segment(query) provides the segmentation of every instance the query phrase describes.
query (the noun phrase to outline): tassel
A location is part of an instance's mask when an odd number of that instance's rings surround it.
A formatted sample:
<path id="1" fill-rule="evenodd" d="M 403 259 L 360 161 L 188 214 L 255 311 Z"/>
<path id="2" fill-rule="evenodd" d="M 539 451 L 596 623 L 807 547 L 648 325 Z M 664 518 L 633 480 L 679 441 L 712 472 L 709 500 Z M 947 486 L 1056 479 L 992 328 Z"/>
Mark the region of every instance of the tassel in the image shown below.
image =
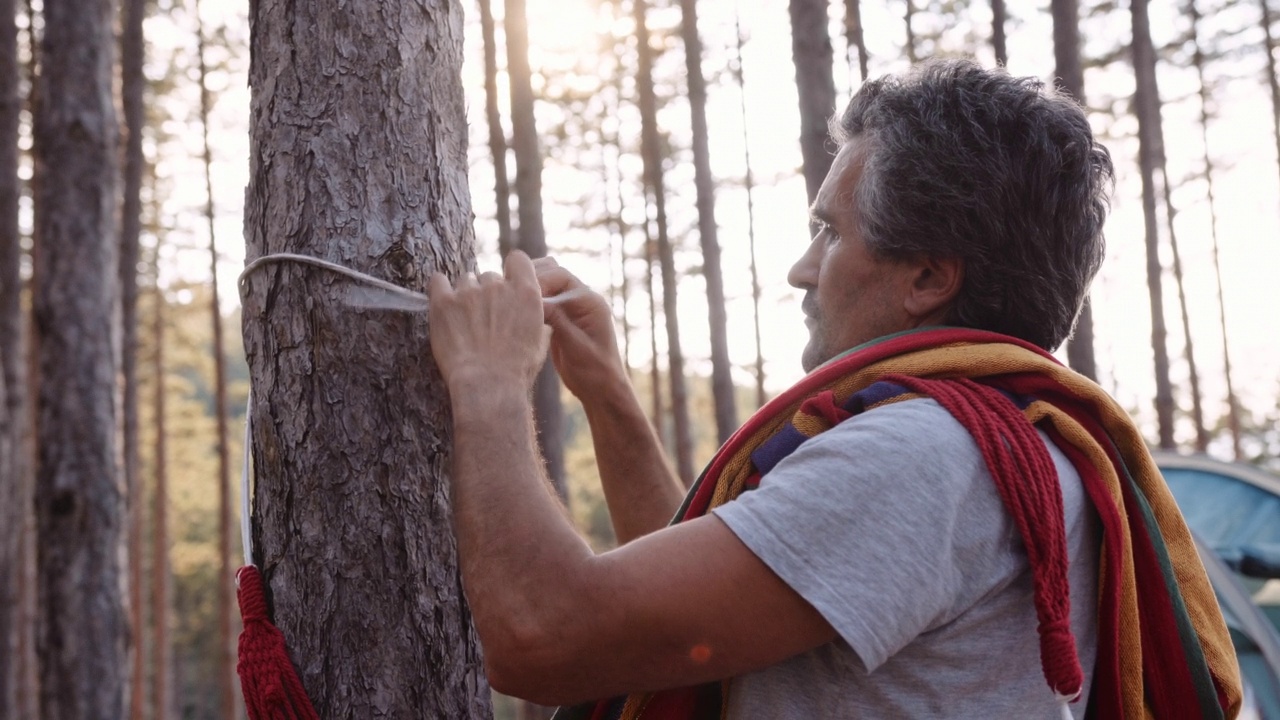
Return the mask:
<path id="1" fill-rule="evenodd" d="M 283 634 L 269 619 L 261 574 L 255 566 L 248 565 L 237 571 L 238 599 L 243 622 L 243 630 L 239 638 L 237 672 L 240 678 L 249 720 L 320 720 L 306 693 L 286 650 Z"/>

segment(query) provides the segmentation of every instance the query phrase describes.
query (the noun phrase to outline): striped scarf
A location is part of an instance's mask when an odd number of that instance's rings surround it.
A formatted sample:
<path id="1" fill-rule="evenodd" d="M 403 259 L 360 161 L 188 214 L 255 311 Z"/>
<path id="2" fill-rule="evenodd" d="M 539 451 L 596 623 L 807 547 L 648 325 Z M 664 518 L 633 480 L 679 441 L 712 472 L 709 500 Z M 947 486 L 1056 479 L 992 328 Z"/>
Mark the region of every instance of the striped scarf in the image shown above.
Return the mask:
<path id="1" fill-rule="evenodd" d="M 760 410 L 721 448 L 691 490 L 673 522 L 700 517 L 757 486 L 762 476 L 805 441 L 853 415 L 901 400 L 932 396 L 972 434 L 1024 541 L 1032 574 L 1043 670 L 1051 688 L 1064 702 L 1079 693 L 1083 678 L 1070 628 L 1062 497 L 1054 465 L 1035 429 L 1043 430 L 1072 462 L 1102 524 L 1096 654 L 1088 718 L 1233 718 L 1241 707 L 1242 688 L 1231 640 L 1188 529 L 1141 436 L 1125 411 L 1095 384 L 1066 368 L 1038 347 L 1004 335 L 956 328 L 933 328 L 892 335 L 854 349 L 820 367 Z M 704 686 L 638 694 L 560 710 L 555 717 L 562 720 L 640 720 L 722 717 L 731 680 Z"/>

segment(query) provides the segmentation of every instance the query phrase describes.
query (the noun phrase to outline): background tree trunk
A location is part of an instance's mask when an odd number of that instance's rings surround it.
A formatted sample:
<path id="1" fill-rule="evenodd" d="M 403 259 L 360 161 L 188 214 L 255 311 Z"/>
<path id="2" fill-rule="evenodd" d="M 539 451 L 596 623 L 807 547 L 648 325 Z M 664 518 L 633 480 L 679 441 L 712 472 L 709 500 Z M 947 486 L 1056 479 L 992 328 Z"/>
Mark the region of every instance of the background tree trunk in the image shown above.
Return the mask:
<path id="1" fill-rule="evenodd" d="M 665 202 L 665 189 L 659 133 L 657 125 L 657 104 L 652 75 L 653 55 L 646 18 L 647 0 L 633 0 L 638 52 L 638 71 L 637 82 L 642 123 L 642 150 L 645 181 L 653 200 L 657 233 L 657 251 L 662 275 L 663 305 L 668 341 L 668 370 L 674 431 L 675 456 L 677 473 L 687 488 L 694 480 L 691 432 L 679 329 L 673 247 L 669 238 Z"/>
<path id="2" fill-rule="evenodd" d="M 662 388 L 658 346 L 658 322 L 656 292 L 654 286 L 654 266 L 657 261 L 656 243 L 653 239 L 648 220 L 644 226 L 644 258 L 646 266 L 645 277 L 649 308 L 651 364 L 650 372 L 652 421 L 659 438 L 665 438 Z"/>
<path id="3" fill-rule="evenodd" d="M 30 494 L 25 453 L 26 406 L 24 321 L 21 294 L 21 238 L 18 215 L 20 190 L 18 171 L 19 114 L 22 108 L 16 22 L 17 6 L 15 0 L 3 0 L 0 4 L 0 707 L 18 709 L 19 689 L 22 685 L 19 632 L 22 626 L 20 594 L 25 585 L 23 578 L 22 534 L 30 507 Z"/>
<path id="4" fill-rule="evenodd" d="M 828 27 L 827 0 L 790 0 L 789 7 L 792 31 L 792 51 L 796 72 L 801 125 L 800 140 L 808 201 L 812 203 L 835 157 L 829 148 L 828 122 L 835 108 L 835 92 L 833 74 L 833 53 Z"/>
<path id="5" fill-rule="evenodd" d="M 512 147 L 516 162 L 515 186 L 518 202 L 518 230 L 516 234 L 516 246 L 532 258 L 545 257 L 547 250 L 542 210 L 542 160 L 537 132 L 528 55 L 528 30 L 524 0 L 505 0 L 504 31 L 507 45 L 508 75 L 511 89 Z M 539 373 L 534 388 L 534 406 L 538 441 L 550 480 L 562 502 L 567 502 L 565 479 L 563 429 L 563 414 L 560 395 L 561 384 L 552 361 L 548 357 Z"/>
<path id="6" fill-rule="evenodd" d="M 1177 290 L 1181 322 L 1184 334 L 1184 358 L 1187 362 L 1190 389 L 1192 398 L 1192 417 L 1195 433 L 1195 450 L 1200 453 L 1207 452 L 1208 434 L 1205 428 L 1198 369 L 1196 364 L 1180 253 L 1175 226 L 1176 210 L 1172 202 L 1172 197 L 1167 170 L 1167 161 L 1162 152 L 1160 159 L 1160 171 L 1173 266 L 1172 267 Z"/>
<path id="7" fill-rule="evenodd" d="M 864 33 L 860 9 L 860 0 L 845 0 L 845 24 L 847 41 L 850 51 L 849 63 L 852 67 L 854 60 L 852 56 L 856 51 L 860 82 L 866 83 L 869 74 L 868 65 L 869 58 L 865 43 Z M 739 37 L 741 36 L 739 27 Z"/>
<path id="8" fill-rule="evenodd" d="M 41 694 L 41 713 L 45 719 L 119 718 L 125 715 L 128 627 L 122 595 L 125 499 L 119 476 L 117 447 L 119 332 L 117 201 L 118 136 L 113 98 L 114 6 L 110 1 L 89 4 L 59 0 L 45 0 L 39 102 L 34 119 L 37 186 L 34 310 L 40 372 L 37 430 L 38 455 L 36 493 L 38 525 Z"/>
<path id="9" fill-rule="evenodd" d="M 216 241 L 212 170 L 212 152 L 209 140 L 209 120 L 211 112 L 211 100 L 207 85 L 208 68 L 205 57 L 205 35 L 203 19 L 200 15 L 200 1 L 196 0 L 194 7 L 197 25 L 197 61 L 199 74 L 202 141 L 202 155 L 206 193 L 205 218 L 207 224 L 210 261 L 210 313 L 214 374 L 214 398 L 217 458 L 217 475 L 214 480 L 218 499 L 218 547 L 219 569 L 216 605 L 218 621 L 217 659 L 216 663 L 221 717 L 225 720 L 235 720 L 238 712 L 237 689 L 238 684 L 235 674 L 234 602 L 232 546 L 232 505 L 228 440 L 228 420 L 225 346 L 218 283 L 218 255 Z"/>
<path id="10" fill-rule="evenodd" d="M 1005 27 L 1007 15 L 1005 0 L 991 0 L 992 18 L 992 43 L 997 64 L 1002 67 L 1007 66 L 1008 59 L 1007 52 Z"/>
<path id="11" fill-rule="evenodd" d="M 169 628 L 170 607 L 169 592 L 171 582 L 169 562 L 168 519 L 168 478 L 166 432 L 166 400 L 164 348 L 165 297 L 158 283 L 159 243 L 156 245 L 156 281 L 153 287 L 154 304 L 153 327 L 154 348 L 151 360 L 154 380 L 153 408 L 154 412 L 153 483 L 151 594 L 153 663 L 152 706 L 155 720 L 168 720 L 172 707 Z"/>
<path id="12" fill-rule="evenodd" d="M 495 27 L 490 0 L 478 0 L 481 23 L 484 59 L 486 110 L 489 146 L 493 162 L 496 209 L 495 217 L 498 227 L 498 244 L 500 257 L 505 258 L 512 246 L 512 233 L 510 215 L 510 191 L 506 165 L 507 145 L 498 105 L 497 72 L 497 57 Z"/>
<path id="13" fill-rule="evenodd" d="M 762 407 L 766 403 L 764 362 L 762 348 L 762 337 L 760 325 L 760 307 L 761 291 L 756 253 L 754 198 L 754 181 L 751 160 L 745 87 L 745 78 L 742 55 L 744 41 L 739 17 L 735 14 L 736 47 L 735 78 L 739 87 L 740 108 L 743 131 L 744 164 L 745 168 L 744 183 L 746 198 L 752 293 L 755 352 L 756 409 Z M 858 7 L 857 0 L 850 0 L 850 5 L 855 13 Z"/>
<path id="14" fill-rule="evenodd" d="M 1263 31 L 1264 45 L 1266 60 L 1265 67 L 1272 104 L 1273 120 L 1273 135 L 1277 153 L 1277 169 L 1280 170 L 1280 80 L 1277 76 L 1276 53 L 1276 42 L 1272 24 L 1273 19 L 1268 0 L 1259 0 L 1260 10 L 1260 24 Z"/>
<path id="15" fill-rule="evenodd" d="M 905 49 L 909 62 L 913 65 L 918 62 L 918 57 L 916 47 L 916 40 L 913 25 L 913 18 L 915 13 L 914 0 L 904 0 L 905 4 L 904 18 L 906 35 Z"/>
<path id="16" fill-rule="evenodd" d="M 144 163 L 142 135 L 146 120 L 144 102 L 146 79 L 144 74 L 145 44 L 143 27 L 146 11 L 146 0 L 126 0 L 123 7 L 120 43 L 122 102 L 125 136 L 119 275 L 121 303 L 121 362 L 123 386 L 122 423 L 123 470 L 128 504 L 127 527 L 131 645 L 130 719 L 144 719 L 146 699 L 145 606 L 143 592 L 143 506 L 142 483 L 139 475 L 138 360 L 138 283 L 139 239 L 141 231 L 141 188 Z"/>
<path id="17" fill-rule="evenodd" d="M 1055 75 L 1058 79 L 1060 89 L 1072 96 L 1080 105 L 1085 106 L 1083 67 L 1080 55 L 1078 0 L 1051 0 L 1051 8 L 1055 62 Z M 1068 364 L 1072 369 L 1096 382 L 1097 376 L 1091 303 L 1087 294 L 1071 336 L 1067 343 Z"/>
<path id="18" fill-rule="evenodd" d="M 1157 412 L 1159 447 L 1170 450 L 1175 447 L 1173 432 L 1174 405 L 1167 347 L 1167 334 L 1163 309 L 1162 268 L 1159 256 L 1159 233 L 1156 212 L 1156 171 L 1160 167 L 1163 154 L 1159 96 L 1156 75 L 1156 60 L 1150 34 L 1146 0 L 1132 0 L 1131 7 L 1133 40 L 1132 50 L 1136 81 L 1134 104 L 1139 126 L 1139 164 L 1142 177 L 1142 193 L 1147 261 L 1147 277 L 1152 318 L 1152 341 L 1156 387 L 1155 406 Z"/>
<path id="19" fill-rule="evenodd" d="M 254 560 L 263 571 L 274 612 L 304 685 L 322 718 L 487 717 L 492 713 L 477 641 L 462 594 L 447 486 L 451 440 L 447 392 L 431 360 L 426 319 L 421 315 L 355 311 L 343 305 L 349 282 L 305 265 L 269 265 L 245 281 L 244 338 L 253 382 Z M 251 179 L 246 195 L 245 233 L 249 260 L 282 250 L 326 258 L 422 292 L 435 271 L 455 277 L 475 267 L 466 149 L 467 129 L 460 72 L 463 47 L 463 4 L 446 0 L 428 6 L 403 0 L 377 3 L 259 1 L 251 6 Z"/>
<path id="20" fill-rule="evenodd" d="M 1187 6 L 1191 24 L 1191 38 L 1193 45 L 1193 63 L 1197 74 L 1200 105 L 1200 126 L 1203 151 L 1204 174 L 1211 225 L 1212 254 L 1221 332 L 1221 340 L 1228 411 L 1228 428 L 1231 435 L 1234 460 L 1238 461 L 1242 459 L 1241 440 L 1241 426 L 1238 400 L 1234 390 L 1232 366 L 1230 356 L 1219 252 L 1218 226 L 1213 174 L 1214 166 L 1211 156 L 1208 133 L 1209 117 L 1209 93 L 1205 73 L 1205 59 L 1198 33 L 1201 16 L 1195 0 L 1189 0 Z"/>
<path id="21" fill-rule="evenodd" d="M 683 41 L 685 48 L 688 91 L 692 120 L 692 138 L 697 206 L 709 316 L 712 369 L 712 386 L 718 442 L 723 445 L 738 426 L 734 386 L 728 350 L 725 298 L 721 268 L 721 254 L 715 216 L 714 180 L 710 166 L 708 132 L 706 113 L 707 90 L 701 64 L 702 46 L 697 27 L 696 0 L 681 0 Z"/>

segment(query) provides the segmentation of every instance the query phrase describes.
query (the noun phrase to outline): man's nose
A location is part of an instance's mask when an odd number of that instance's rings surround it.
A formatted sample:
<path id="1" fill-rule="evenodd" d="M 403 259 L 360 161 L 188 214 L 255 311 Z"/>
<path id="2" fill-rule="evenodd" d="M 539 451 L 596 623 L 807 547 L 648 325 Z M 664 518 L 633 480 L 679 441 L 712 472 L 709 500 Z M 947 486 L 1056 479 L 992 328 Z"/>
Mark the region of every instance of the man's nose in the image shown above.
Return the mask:
<path id="1" fill-rule="evenodd" d="M 818 242 L 814 241 L 809 244 L 804 253 L 790 269 L 787 276 L 788 283 L 795 288 L 804 289 L 816 287 L 820 265 L 817 249 Z"/>

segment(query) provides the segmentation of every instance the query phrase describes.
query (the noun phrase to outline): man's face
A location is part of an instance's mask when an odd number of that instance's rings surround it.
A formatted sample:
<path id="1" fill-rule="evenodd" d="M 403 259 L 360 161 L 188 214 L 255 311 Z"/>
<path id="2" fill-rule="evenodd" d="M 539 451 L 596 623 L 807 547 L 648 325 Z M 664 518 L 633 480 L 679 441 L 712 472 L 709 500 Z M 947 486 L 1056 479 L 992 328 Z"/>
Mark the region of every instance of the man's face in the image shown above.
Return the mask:
<path id="1" fill-rule="evenodd" d="M 915 264 L 879 258 L 866 246 L 858 230 L 854 193 L 861 179 L 863 164 L 861 141 L 856 139 L 844 145 L 837 155 L 811 209 L 811 216 L 818 230 L 805 253 L 789 272 L 788 282 L 795 287 L 806 291 L 802 306 L 810 332 L 810 340 L 802 355 L 802 365 L 807 373 L 847 349 L 882 336 L 914 327 L 917 323 L 902 305 L 917 270 Z"/>

